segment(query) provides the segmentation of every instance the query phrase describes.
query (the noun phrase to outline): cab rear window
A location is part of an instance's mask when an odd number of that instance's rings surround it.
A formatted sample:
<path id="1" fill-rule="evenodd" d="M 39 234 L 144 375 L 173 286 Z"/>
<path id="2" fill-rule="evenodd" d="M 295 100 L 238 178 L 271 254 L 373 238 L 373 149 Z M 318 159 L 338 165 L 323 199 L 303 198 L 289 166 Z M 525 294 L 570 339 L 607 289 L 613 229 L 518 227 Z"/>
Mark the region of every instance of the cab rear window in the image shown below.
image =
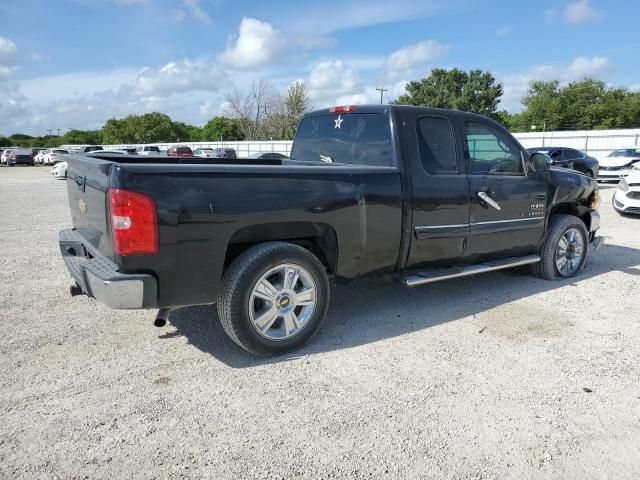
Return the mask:
<path id="1" fill-rule="evenodd" d="M 391 135 L 388 117 L 384 114 L 369 114 L 347 113 L 345 114 L 331 114 L 305 117 L 300 124 L 292 147 L 291 158 L 295 160 L 374 166 L 393 166 L 391 143 Z"/>

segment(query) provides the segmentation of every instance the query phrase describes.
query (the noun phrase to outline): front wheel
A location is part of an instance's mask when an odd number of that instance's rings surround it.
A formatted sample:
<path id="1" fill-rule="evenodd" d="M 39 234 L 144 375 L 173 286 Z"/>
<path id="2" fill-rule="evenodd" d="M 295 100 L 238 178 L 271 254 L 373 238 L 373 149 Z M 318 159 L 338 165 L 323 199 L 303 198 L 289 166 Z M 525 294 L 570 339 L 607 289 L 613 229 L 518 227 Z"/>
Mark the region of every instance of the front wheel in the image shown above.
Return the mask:
<path id="1" fill-rule="evenodd" d="M 541 250 L 541 262 L 532 265 L 532 271 L 535 276 L 549 280 L 556 280 L 573 277 L 578 274 L 586 259 L 588 248 L 588 235 L 587 230 L 582 220 L 572 215 L 560 214 L 552 216 L 544 244 Z"/>
<path id="2" fill-rule="evenodd" d="M 244 252 L 232 262 L 224 275 L 217 303 L 218 314 L 224 330 L 233 341 L 246 350 L 257 355 L 279 354 L 298 348 L 315 334 L 325 317 L 329 305 L 330 287 L 325 268 L 316 256 L 298 245 L 282 242 L 267 242 L 255 246 Z"/>

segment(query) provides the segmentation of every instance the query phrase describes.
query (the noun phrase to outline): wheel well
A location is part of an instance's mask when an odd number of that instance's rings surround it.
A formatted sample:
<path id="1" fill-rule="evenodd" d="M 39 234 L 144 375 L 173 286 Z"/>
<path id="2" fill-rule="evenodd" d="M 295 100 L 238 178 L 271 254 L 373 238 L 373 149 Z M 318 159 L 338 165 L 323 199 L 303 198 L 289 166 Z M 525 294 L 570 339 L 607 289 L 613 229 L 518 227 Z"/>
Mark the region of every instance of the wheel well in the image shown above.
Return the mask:
<path id="1" fill-rule="evenodd" d="M 591 223 L 591 217 L 588 212 L 584 214 L 580 215 L 577 205 L 572 203 L 563 203 L 553 207 L 550 213 L 550 217 L 554 215 L 561 214 L 566 214 L 575 216 L 581 219 L 587 228 L 587 231 L 590 231 Z"/>
<path id="2" fill-rule="evenodd" d="M 328 225 L 311 222 L 284 222 L 280 223 L 259 224 L 245 227 L 234 233 L 230 240 L 226 250 L 224 267 L 225 271 L 231 262 L 246 250 L 257 244 L 269 241 L 283 241 L 299 245 L 316 255 L 326 268 L 329 274 L 336 274 L 338 255 L 337 237 L 334 229 Z"/>

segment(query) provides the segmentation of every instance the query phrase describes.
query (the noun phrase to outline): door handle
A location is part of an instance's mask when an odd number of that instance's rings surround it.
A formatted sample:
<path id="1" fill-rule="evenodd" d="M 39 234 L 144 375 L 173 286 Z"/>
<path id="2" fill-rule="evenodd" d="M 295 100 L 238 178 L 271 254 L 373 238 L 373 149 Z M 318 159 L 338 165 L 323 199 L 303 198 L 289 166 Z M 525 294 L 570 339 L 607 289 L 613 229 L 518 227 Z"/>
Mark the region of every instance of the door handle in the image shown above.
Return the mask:
<path id="1" fill-rule="evenodd" d="M 491 198 L 486 192 L 480 191 L 481 192 L 477 192 L 477 196 L 483 201 L 490 206 L 494 208 L 499 211 L 501 210 L 501 209 L 500 205 Z"/>

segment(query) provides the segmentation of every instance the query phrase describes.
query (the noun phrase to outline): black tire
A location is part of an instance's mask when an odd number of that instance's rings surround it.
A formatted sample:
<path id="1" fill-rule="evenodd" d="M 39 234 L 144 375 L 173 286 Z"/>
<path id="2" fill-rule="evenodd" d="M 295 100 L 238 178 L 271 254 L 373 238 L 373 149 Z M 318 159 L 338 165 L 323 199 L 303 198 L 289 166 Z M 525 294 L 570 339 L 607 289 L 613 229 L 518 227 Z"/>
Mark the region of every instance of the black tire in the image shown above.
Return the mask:
<path id="1" fill-rule="evenodd" d="M 300 347 L 317 332 L 326 316 L 330 298 L 330 285 L 325 268 L 316 256 L 304 248 L 294 244 L 283 242 L 267 242 L 257 245 L 244 252 L 231 263 L 224 275 L 218 296 L 217 307 L 219 317 L 226 334 L 239 346 L 255 355 L 272 355 L 284 353 Z M 261 335 L 251 321 L 249 310 L 250 295 L 255 284 L 269 270 L 279 265 L 291 263 L 304 267 L 314 280 L 316 291 L 316 302 L 312 314 L 301 329 L 291 337 L 283 340 L 272 340 Z"/>
<path id="2" fill-rule="evenodd" d="M 540 252 L 541 261 L 531 265 L 532 272 L 536 277 L 548 280 L 558 280 L 573 277 L 579 273 L 583 266 L 588 254 L 588 232 L 582 220 L 575 216 L 564 214 L 559 214 L 552 216 L 545 240 Z M 555 255 L 558 244 L 562 236 L 571 228 L 576 228 L 582 237 L 584 248 L 584 253 L 575 272 L 569 275 L 561 275 L 558 271 L 555 260 Z"/>

